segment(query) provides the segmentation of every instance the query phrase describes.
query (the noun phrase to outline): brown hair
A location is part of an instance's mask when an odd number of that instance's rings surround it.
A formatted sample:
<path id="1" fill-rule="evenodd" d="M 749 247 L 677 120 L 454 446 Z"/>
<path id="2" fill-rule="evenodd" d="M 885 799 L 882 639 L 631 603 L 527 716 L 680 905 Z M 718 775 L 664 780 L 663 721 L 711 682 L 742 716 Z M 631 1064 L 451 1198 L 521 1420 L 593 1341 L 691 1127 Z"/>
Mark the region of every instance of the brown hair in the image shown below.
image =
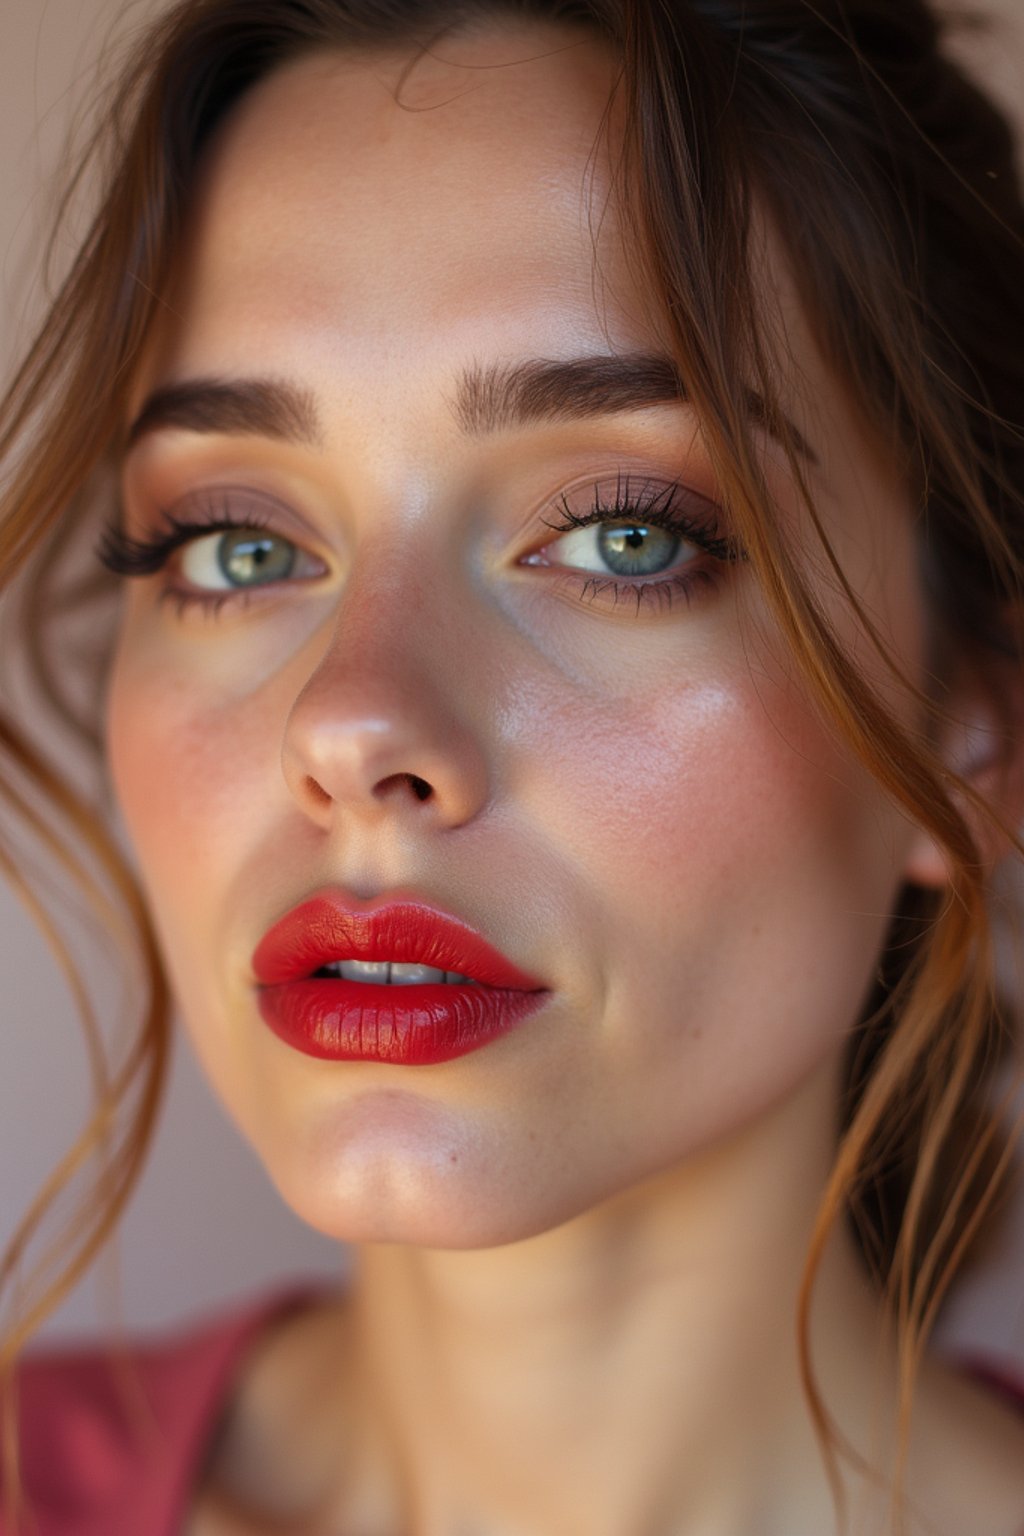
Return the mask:
<path id="1" fill-rule="evenodd" d="M 596 28 L 620 54 L 625 133 L 621 194 L 641 267 L 702 428 L 727 507 L 813 698 L 884 789 L 944 849 L 952 875 L 949 893 L 903 888 L 872 994 L 851 1037 L 833 1168 L 806 1268 L 799 1322 L 801 1365 L 841 1517 L 835 1446 L 849 1455 L 816 1390 L 807 1343 L 811 1289 L 827 1235 L 840 1216 L 850 1221 L 868 1269 L 889 1301 L 900 1344 L 904 1447 L 918 1359 L 941 1301 L 1005 1183 L 1010 1141 L 989 1102 L 993 1071 L 1010 1033 L 993 977 L 991 888 L 966 813 L 999 816 L 940 760 L 930 736 L 911 737 L 844 653 L 803 575 L 803 558 L 781 537 L 750 433 L 742 377 L 766 400 L 835 581 L 895 676 L 896 666 L 830 552 L 781 411 L 751 271 L 752 195 L 763 197 L 781 232 L 820 346 L 903 476 L 921 535 L 922 567 L 935 633 L 939 697 L 920 701 L 936 729 L 943 719 L 941 682 L 956 664 L 973 669 L 1000 712 L 1007 760 L 1017 744 L 1024 537 L 1024 217 L 1008 122 L 942 50 L 941 24 L 925 0 L 181 0 L 141 39 L 84 163 L 106 166 L 100 209 L 0 412 L 0 455 L 15 460 L 0 518 L 0 584 L 30 664 L 33 689 L 99 756 L 94 687 L 75 705 L 42 639 L 49 622 L 110 598 L 112 581 L 102 570 L 67 578 L 58 558 L 91 523 L 121 446 L 126 388 L 171 271 L 200 155 L 213 130 L 245 90 L 279 63 L 312 49 L 423 45 L 448 26 L 500 13 Z M 19 1227 L 0 1267 L 7 1283 L 47 1209 L 91 1151 L 106 1144 L 137 1081 L 142 1102 L 84 1206 L 72 1259 L 0 1345 L 6 1400 L 19 1350 L 85 1271 L 116 1224 L 143 1164 L 164 1082 L 170 997 L 145 902 L 96 805 L 69 784 L 7 713 L 0 714 L 0 796 L 55 856 L 123 943 L 126 923 L 147 986 L 136 1047 L 113 1082 L 97 1067 L 98 1109 Z M 74 967 L 5 836 L 1 864 L 69 971 Z M 15 1412 L 4 1413 L 4 1483 L 12 1532 L 20 1516 Z M 72 828 L 116 897 L 65 844 Z M 63 828 L 56 834 L 31 802 L 35 794 Z M 110 654 L 101 646 L 93 658 L 97 681 Z"/>

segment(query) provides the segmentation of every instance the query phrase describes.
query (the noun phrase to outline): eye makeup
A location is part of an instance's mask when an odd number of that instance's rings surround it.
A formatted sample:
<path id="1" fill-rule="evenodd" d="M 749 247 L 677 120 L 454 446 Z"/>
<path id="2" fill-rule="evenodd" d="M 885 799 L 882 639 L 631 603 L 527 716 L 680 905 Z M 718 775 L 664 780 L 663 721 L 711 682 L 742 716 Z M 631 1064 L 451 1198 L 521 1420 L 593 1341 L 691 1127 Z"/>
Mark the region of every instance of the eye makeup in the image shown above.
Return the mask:
<path id="1" fill-rule="evenodd" d="M 594 486 L 592 507 L 577 513 L 565 495 L 559 496 L 560 520 L 545 525 L 568 537 L 556 542 L 579 544 L 583 530 L 594 530 L 597 556 L 605 561 L 607 571 L 596 571 L 584 582 L 579 595 L 584 601 L 617 604 L 633 599 L 637 615 L 644 606 L 669 607 L 680 594 L 690 603 L 701 585 L 715 586 L 728 566 L 746 558 L 737 540 L 720 532 L 718 508 L 706 498 L 676 482 L 666 483 L 620 475 L 610 496 L 601 484 Z M 548 564 L 545 550 L 526 558 L 525 564 Z M 571 569 L 556 561 L 555 565 L 568 576 Z M 570 572 L 577 582 L 581 572 Z"/>
<path id="2" fill-rule="evenodd" d="M 634 601 L 637 615 L 644 606 L 669 607 L 680 594 L 690 603 L 700 586 L 715 586 L 729 566 L 746 557 L 736 540 L 721 533 L 717 508 L 707 498 L 678 483 L 620 474 L 611 486 L 603 480 L 593 485 L 591 505 L 577 511 L 565 492 L 556 499 L 557 515 L 541 520 L 557 537 L 522 559 L 521 566 L 549 569 L 561 590 L 572 590 L 586 604 L 617 607 L 624 599 Z M 228 585 L 214 589 L 168 582 L 160 591 L 160 600 L 174 600 L 179 617 L 195 605 L 213 617 L 228 603 L 246 608 L 262 590 L 279 592 L 282 585 L 307 578 L 293 576 L 296 559 L 286 559 L 283 578 L 267 579 L 275 567 L 274 546 L 299 550 L 293 541 L 274 531 L 273 518 L 258 498 L 232 488 L 219 488 L 216 493 L 189 498 L 191 516 L 183 517 L 174 509 L 159 509 L 157 532 L 142 538 L 131 537 L 116 521 L 105 529 L 95 556 L 111 573 L 131 578 L 158 575 L 178 551 L 214 539 L 219 574 Z M 598 562 L 587 567 L 551 557 L 559 545 L 569 546 L 577 559 Z M 239 559 L 248 561 L 257 580 L 246 582 L 226 562 Z"/>
<path id="3" fill-rule="evenodd" d="M 190 515 L 182 516 L 176 508 L 159 508 L 154 531 L 138 539 L 127 533 L 118 519 L 110 523 L 104 530 L 94 552 L 99 563 L 115 575 L 134 578 L 154 576 L 166 568 L 180 549 L 187 552 L 205 540 L 215 541 L 220 552 L 229 535 L 233 541 L 233 555 L 249 560 L 259 580 L 246 584 L 216 588 L 189 587 L 168 580 L 159 591 L 159 601 L 174 601 L 179 618 L 190 608 L 199 608 L 209 616 L 217 616 L 227 603 L 244 610 L 263 588 L 279 591 L 284 582 L 267 580 L 266 568 L 273 567 L 272 548 L 285 546 L 298 555 L 300 550 L 293 540 L 275 530 L 272 501 L 243 488 L 222 487 L 184 499 Z M 289 559 L 285 575 L 289 581 L 328 574 L 324 564 L 305 554 L 306 562 L 320 567 L 303 578 L 291 576 L 297 560 Z M 233 574 L 226 569 L 226 561 L 218 560 L 222 579 L 229 583 Z M 252 535 L 244 541 L 240 535 Z"/>

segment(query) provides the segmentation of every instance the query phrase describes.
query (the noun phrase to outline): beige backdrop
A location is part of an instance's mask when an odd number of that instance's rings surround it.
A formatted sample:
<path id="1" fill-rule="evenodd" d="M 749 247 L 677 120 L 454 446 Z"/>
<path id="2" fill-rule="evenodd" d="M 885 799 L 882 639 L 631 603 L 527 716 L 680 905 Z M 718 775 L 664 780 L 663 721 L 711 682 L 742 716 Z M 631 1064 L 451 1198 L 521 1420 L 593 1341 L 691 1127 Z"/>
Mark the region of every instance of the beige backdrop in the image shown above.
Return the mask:
<path id="1" fill-rule="evenodd" d="M 176 1324 L 230 1299 L 300 1274 L 338 1274 L 343 1252 L 293 1217 L 209 1094 L 188 1046 L 176 1049 L 168 1099 L 148 1169 L 103 1265 L 74 1292 L 42 1331 L 42 1337 L 106 1331 L 120 1286 L 122 1314 L 130 1328 Z M 90 64 L 116 20 L 118 38 L 161 8 L 149 0 L 0 0 L 0 349 L 8 369 L 39 308 L 37 258 L 52 196 L 50 179 L 72 110 L 88 80 Z M 71 999 L 41 938 L 0 881 L 0 988 L 3 1047 L 0 1062 L 0 1249 L 21 1213 L 85 1120 L 87 1061 Z M 1007 1353 L 1024 1366 L 1024 1194 L 1001 1251 L 963 1291 L 943 1324 L 947 1346 Z M 1002 24 L 994 39 L 972 46 L 975 65 L 1019 114 L 1024 68 L 1024 0 L 990 0 Z"/>

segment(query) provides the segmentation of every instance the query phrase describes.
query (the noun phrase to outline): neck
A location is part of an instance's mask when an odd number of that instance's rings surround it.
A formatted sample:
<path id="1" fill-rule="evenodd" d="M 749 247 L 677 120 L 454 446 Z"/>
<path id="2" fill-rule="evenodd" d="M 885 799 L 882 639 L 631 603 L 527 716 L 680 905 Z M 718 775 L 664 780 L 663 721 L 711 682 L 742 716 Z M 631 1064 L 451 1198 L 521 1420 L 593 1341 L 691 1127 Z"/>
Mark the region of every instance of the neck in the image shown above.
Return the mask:
<path id="1" fill-rule="evenodd" d="M 429 1536 L 583 1528 L 594 1536 L 672 1529 L 717 1532 L 829 1530 L 834 1508 L 798 1369 L 797 1304 L 808 1246 L 834 1144 L 832 1071 L 741 1135 L 553 1230 L 497 1249 L 464 1251 L 367 1244 L 357 1251 L 350 1308 L 353 1419 L 345 1443 L 363 1446 L 364 1504 L 380 1511 L 380 1530 L 405 1529 Z M 881 1314 L 840 1224 L 824 1254 L 811 1319 L 812 1359 L 826 1403 L 845 1405 L 839 1427 L 869 1457 L 877 1453 L 880 1389 L 892 1394 L 887 1365 L 878 1375 Z"/>

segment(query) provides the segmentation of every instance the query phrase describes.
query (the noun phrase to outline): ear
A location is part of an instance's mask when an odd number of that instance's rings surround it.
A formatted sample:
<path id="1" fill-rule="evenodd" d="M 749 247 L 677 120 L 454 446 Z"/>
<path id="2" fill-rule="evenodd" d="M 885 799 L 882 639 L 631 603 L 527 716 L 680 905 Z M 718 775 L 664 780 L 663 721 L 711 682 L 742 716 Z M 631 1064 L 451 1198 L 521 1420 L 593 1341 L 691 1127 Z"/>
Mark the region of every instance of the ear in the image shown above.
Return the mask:
<path id="1" fill-rule="evenodd" d="M 996 679 L 980 682 L 975 673 L 971 679 L 964 678 L 947 696 L 942 707 L 949 718 L 938 726 L 935 745 L 946 766 L 962 779 L 1016 832 L 1024 820 L 1024 697 L 1018 677 L 1007 679 L 1007 691 L 998 707 L 995 698 Z M 986 872 L 990 872 L 1014 847 L 1009 836 L 954 785 L 951 796 L 970 828 Z M 945 853 L 926 830 L 916 829 L 905 866 L 905 878 L 916 885 L 941 889 L 949 884 L 950 872 Z"/>

